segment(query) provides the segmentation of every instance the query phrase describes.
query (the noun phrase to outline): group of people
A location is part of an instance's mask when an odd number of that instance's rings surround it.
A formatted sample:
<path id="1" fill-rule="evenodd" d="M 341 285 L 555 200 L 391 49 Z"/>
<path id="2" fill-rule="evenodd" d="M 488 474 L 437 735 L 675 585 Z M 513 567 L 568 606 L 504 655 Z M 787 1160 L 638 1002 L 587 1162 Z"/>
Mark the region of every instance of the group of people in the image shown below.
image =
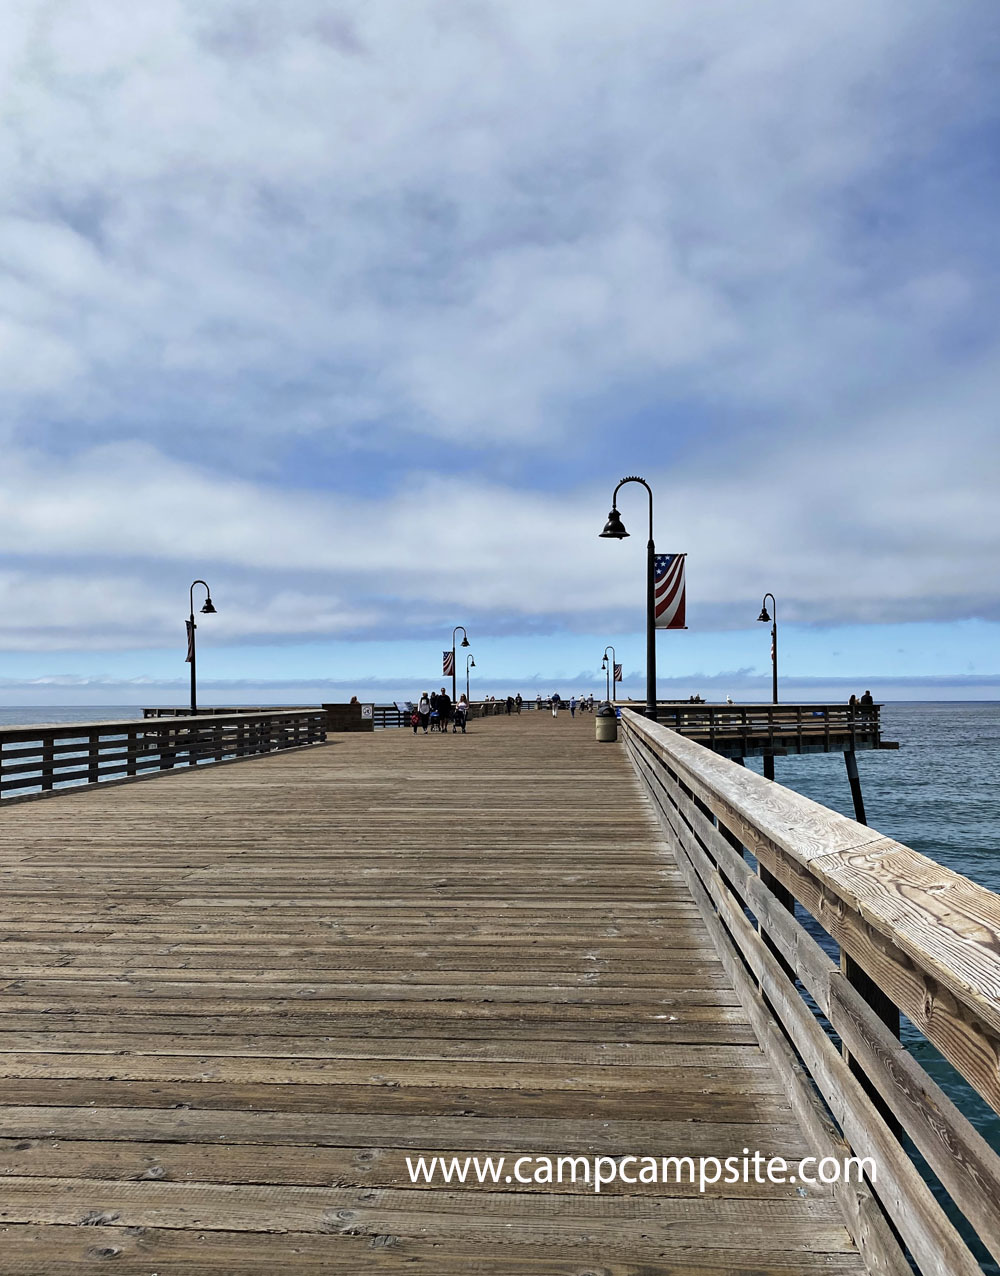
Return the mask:
<path id="1" fill-rule="evenodd" d="M 873 716 L 872 711 L 874 704 L 874 700 L 870 690 L 867 690 L 859 697 L 854 694 L 849 697 L 848 706 L 851 711 L 856 713 L 862 719 L 867 719 Z"/>
<path id="2" fill-rule="evenodd" d="M 553 718 L 558 717 L 559 710 L 564 706 L 568 708 L 571 716 L 575 718 L 575 714 L 578 709 L 582 712 L 593 712 L 594 699 L 592 695 L 577 697 L 572 695 L 568 701 L 563 700 L 560 694 L 556 692 L 549 699 Z M 540 693 L 537 697 L 537 708 L 542 709 L 542 699 Z"/>
<path id="3" fill-rule="evenodd" d="M 424 692 L 413 709 L 410 720 L 415 736 L 421 727 L 425 735 L 434 730 L 442 734 L 447 733 L 449 722 L 453 733 L 460 731 L 466 735 L 469 706 L 466 694 L 462 693 L 458 702 L 454 703 L 443 686 L 439 692 L 432 693 Z"/>

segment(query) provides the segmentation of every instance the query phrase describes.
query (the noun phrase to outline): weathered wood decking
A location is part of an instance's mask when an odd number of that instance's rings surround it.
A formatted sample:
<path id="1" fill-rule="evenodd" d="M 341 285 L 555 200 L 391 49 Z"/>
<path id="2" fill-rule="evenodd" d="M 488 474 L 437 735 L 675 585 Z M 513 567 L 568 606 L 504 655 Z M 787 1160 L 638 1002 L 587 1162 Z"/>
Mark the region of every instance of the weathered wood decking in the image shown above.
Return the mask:
<path id="1" fill-rule="evenodd" d="M 2 998 L 0 1004 L 0 1270 L 7 1274 L 115 1271 L 133 1276 L 408 1271 L 522 1274 L 791 1273 L 863 1271 L 837 1206 L 825 1189 L 752 1184 L 711 1189 L 704 1199 L 689 1186 L 577 1188 L 514 1184 L 418 1187 L 408 1183 L 407 1154 L 740 1155 L 745 1148 L 793 1161 L 811 1152 L 763 1055 L 622 749 L 593 743 L 593 719 L 528 715 L 475 722 L 468 736 L 346 735 L 320 747 L 8 808 L 0 818 Z"/>

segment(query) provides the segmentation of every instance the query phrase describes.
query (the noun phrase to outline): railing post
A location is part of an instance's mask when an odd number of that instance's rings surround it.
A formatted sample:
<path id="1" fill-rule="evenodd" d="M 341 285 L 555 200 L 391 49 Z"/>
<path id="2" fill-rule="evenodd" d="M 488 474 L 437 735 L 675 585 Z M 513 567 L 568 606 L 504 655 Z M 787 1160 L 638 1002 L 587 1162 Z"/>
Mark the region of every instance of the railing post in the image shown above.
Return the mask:
<path id="1" fill-rule="evenodd" d="M 95 784 L 99 782 L 99 769 L 98 765 L 100 750 L 100 733 L 91 731 L 88 735 L 88 784 Z"/>
<path id="2" fill-rule="evenodd" d="M 841 970 L 847 980 L 896 1038 L 900 1038 L 901 1026 L 899 1009 L 886 994 L 851 956 L 841 949 Z M 853 1059 L 847 1047 L 842 1045 L 842 1053 L 851 1070 L 895 1137 L 902 1141 L 904 1129 L 862 1067 Z"/>
<path id="3" fill-rule="evenodd" d="M 41 787 L 43 791 L 52 791 L 54 787 L 54 739 L 52 735 L 43 736 L 42 751 Z M 2 765 L 0 765 L 0 774 L 2 774 Z"/>
<path id="4" fill-rule="evenodd" d="M 126 774 L 131 777 L 137 775 L 137 758 L 139 734 L 137 728 L 129 728 L 126 734 Z"/>

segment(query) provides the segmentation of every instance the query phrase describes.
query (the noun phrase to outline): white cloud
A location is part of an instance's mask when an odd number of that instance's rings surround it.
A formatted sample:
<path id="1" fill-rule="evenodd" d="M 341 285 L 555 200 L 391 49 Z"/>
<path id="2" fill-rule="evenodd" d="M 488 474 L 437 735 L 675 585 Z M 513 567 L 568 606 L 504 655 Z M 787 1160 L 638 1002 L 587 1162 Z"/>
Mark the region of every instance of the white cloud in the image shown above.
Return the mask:
<path id="1" fill-rule="evenodd" d="M 587 426 L 586 398 L 610 383 L 683 373 L 711 379 L 714 392 L 777 403 L 832 382 L 842 349 L 854 351 L 853 375 L 867 375 L 886 334 L 870 322 L 862 345 L 850 336 L 870 319 L 871 291 L 897 297 L 907 282 L 859 271 L 843 226 L 852 199 L 885 165 L 911 156 L 926 111 L 947 118 L 950 95 L 925 82 L 927 101 L 903 86 L 928 47 L 951 48 L 960 19 L 904 0 L 700 5 L 631 0 L 610 11 L 602 0 L 566 6 L 425 1 L 393 6 L 307 0 L 275 5 L 174 0 L 137 10 L 122 24 L 117 0 L 21 8 L 9 34 L 10 111 L 0 137 L 0 190 L 7 191 L 0 256 L 18 286 L 4 304 L 16 370 L 30 329 L 41 328 L 22 392 L 50 391 L 55 406 L 127 414 L 130 397 L 193 375 L 227 388 L 203 413 L 192 393 L 189 413 L 205 427 L 261 424 L 253 393 L 261 378 L 300 385 L 304 402 L 266 419 L 266 429 L 354 430 L 359 410 L 399 431 L 537 445 Z M 946 266 L 948 305 L 961 310 L 966 282 Z M 806 365 L 799 379 L 784 350 Z"/>
<path id="2" fill-rule="evenodd" d="M 426 620 L 458 603 L 507 628 L 581 624 L 641 604 L 642 535 L 619 547 L 596 541 L 616 474 L 602 473 L 621 416 L 622 464 L 647 468 L 656 488 L 660 547 L 688 550 L 693 624 L 735 625 L 764 587 L 776 591 L 786 617 L 817 621 L 995 614 L 996 366 L 981 353 L 996 338 L 990 279 L 957 227 L 920 229 L 926 209 L 905 200 L 913 172 L 936 171 L 934 148 L 957 120 L 973 128 L 992 101 L 974 12 L 904 0 L 687 4 L 457 0 L 373 6 L 356 0 L 164 0 L 122 16 L 117 0 L 14 7 L 0 61 L 8 108 L 0 127 L 0 526 L 7 555 L 0 642 L 10 647 L 156 645 L 177 627 L 173 598 L 209 567 L 228 591 L 216 633 L 255 640 L 363 632 Z M 280 484 L 281 461 L 303 435 L 350 442 L 357 473 L 308 474 L 309 491 Z M 230 477 L 188 463 L 192 436 L 231 452 Z M 379 486 L 380 451 L 411 473 L 402 490 Z M 564 458 L 596 458 L 586 480 L 561 476 Z M 656 421 L 641 429 L 626 419 L 637 399 Z M 671 425 L 683 412 L 695 422 L 682 448 Z M 642 511 L 627 497 L 627 520 L 641 530 Z M 533 485 L 510 480 L 531 460 Z"/>
<path id="3" fill-rule="evenodd" d="M 210 623 L 220 642 L 416 631 L 457 607 L 511 632 L 552 624 L 584 629 L 615 614 L 637 621 L 642 613 L 646 494 L 626 487 L 619 502 L 633 537 L 622 545 L 598 540 L 615 479 L 556 492 L 527 492 L 493 479 L 415 474 L 401 493 L 336 499 L 231 479 L 169 460 L 146 445 L 108 446 L 60 463 L 42 454 L 11 453 L 0 478 L 5 543 L 14 560 L 38 565 L 0 580 L 0 641 L 9 646 L 151 646 L 174 640 L 179 600 L 191 576 L 207 574 L 225 605 Z M 1000 364 L 988 363 L 969 376 L 853 424 L 807 433 L 775 452 L 753 441 L 706 473 L 698 456 L 647 472 L 656 494 L 656 537 L 661 550 L 687 550 L 691 625 L 716 629 L 747 624 L 766 589 L 777 594 L 783 619 L 819 624 L 996 616 L 995 565 L 1000 557 L 1000 534 L 994 516 L 997 463 L 992 417 L 975 409 L 1000 392 Z M 944 424 L 951 409 L 964 412 L 965 430 L 953 435 Z M 48 564 L 79 563 L 73 576 Z"/>

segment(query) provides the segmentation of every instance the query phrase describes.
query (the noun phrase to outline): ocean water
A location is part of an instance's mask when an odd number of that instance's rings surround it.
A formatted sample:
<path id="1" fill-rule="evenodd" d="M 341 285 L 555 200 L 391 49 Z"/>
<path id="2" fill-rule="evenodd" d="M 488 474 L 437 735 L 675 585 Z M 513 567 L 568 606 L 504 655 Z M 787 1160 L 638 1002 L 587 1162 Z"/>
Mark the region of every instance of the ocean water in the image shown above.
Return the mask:
<path id="1" fill-rule="evenodd" d="M 97 723 L 105 721 L 129 721 L 143 718 L 142 708 L 136 706 L 90 705 L 86 706 L 48 706 L 36 707 L 14 706 L 0 706 L 0 726 L 77 723 Z"/>
<path id="2" fill-rule="evenodd" d="M 900 750 L 862 753 L 858 757 L 868 825 L 994 891 L 1000 890 L 1000 702 L 890 703 L 882 711 L 883 738 L 900 742 Z M 776 758 L 776 781 L 852 818 L 853 806 L 842 754 Z M 1000 1119 L 905 1019 L 901 1031 L 907 1046 L 996 1150 L 1000 1151 Z M 0 708 L 0 726 L 42 722 L 132 720 L 143 716 L 136 706 Z M 942 1202 L 971 1243 L 972 1238 L 950 1206 L 950 1202 L 928 1175 Z M 1000 1276 L 1000 1269 L 976 1244 L 985 1273 Z M 833 946 L 815 924 L 812 932 L 834 954 Z M 747 763 L 760 771 L 759 760 Z"/>

